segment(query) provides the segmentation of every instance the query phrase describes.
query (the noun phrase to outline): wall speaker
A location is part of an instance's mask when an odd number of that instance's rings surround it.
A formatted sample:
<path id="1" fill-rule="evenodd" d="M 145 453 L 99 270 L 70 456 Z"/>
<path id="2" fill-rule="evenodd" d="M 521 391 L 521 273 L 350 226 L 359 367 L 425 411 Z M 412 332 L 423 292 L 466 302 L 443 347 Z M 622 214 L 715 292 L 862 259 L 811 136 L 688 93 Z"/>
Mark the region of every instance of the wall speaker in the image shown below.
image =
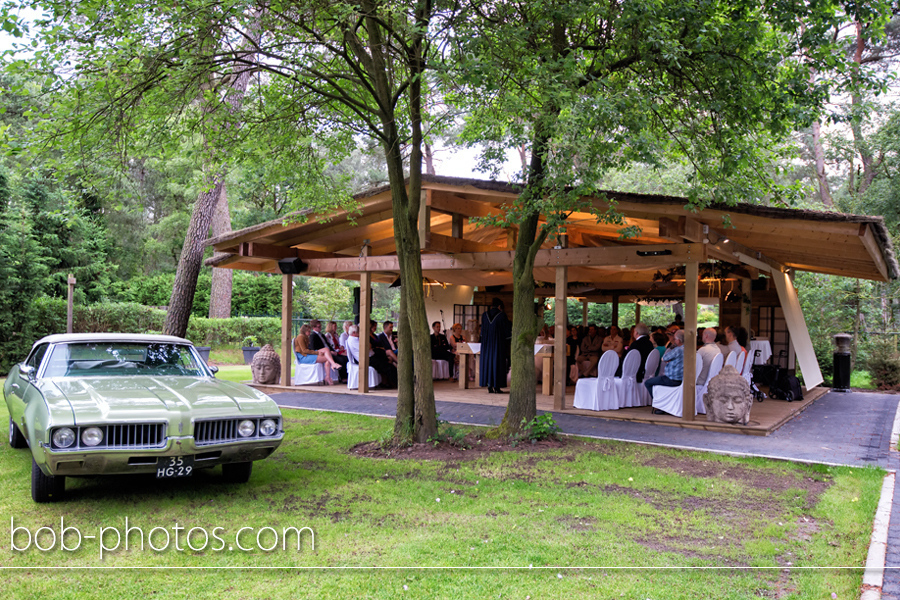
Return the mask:
<path id="1" fill-rule="evenodd" d="M 303 262 L 300 258 L 285 258 L 278 261 L 279 268 L 283 274 L 299 274 L 305 272 L 307 268 L 307 264 Z"/>

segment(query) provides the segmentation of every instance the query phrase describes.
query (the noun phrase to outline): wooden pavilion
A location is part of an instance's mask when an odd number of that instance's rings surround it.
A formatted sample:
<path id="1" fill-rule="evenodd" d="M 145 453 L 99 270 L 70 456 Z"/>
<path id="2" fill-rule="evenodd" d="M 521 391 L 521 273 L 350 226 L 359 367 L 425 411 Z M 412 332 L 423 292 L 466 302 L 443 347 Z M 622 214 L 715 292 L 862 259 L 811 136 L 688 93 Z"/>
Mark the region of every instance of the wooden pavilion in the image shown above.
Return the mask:
<path id="1" fill-rule="evenodd" d="M 791 276 L 798 270 L 882 281 L 897 279 L 900 272 L 883 218 L 742 204 L 731 206 L 716 205 L 696 212 L 689 210 L 685 198 L 606 192 L 588 200 L 602 213 L 612 207 L 626 217 L 623 224 L 598 223 L 592 213 L 572 213 L 562 238 L 547 242 L 535 261 L 534 278 L 542 283 L 538 293 L 555 298 L 558 306 L 572 296 L 587 301 L 614 302 L 614 315 L 618 302 L 680 300 L 685 306 L 685 371 L 693 372 L 696 352 L 697 306 L 700 296 L 723 298 L 729 285 L 739 300 L 732 304 L 720 303 L 720 311 L 749 329 L 762 323 L 758 304 L 777 305 L 808 389 L 823 382 Z M 300 214 L 239 230 L 208 240 L 216 254 L 206 263 L 214 267 L 283 274 L 282 364 L 291 364 L 292 276 L 301 269 L 304 275 L 360 280 L 360 323 L 367 323 L 371 282 L 395 282 L 399 270 L 394 239 L 390 188 L 386 186 L 356 195 L 361 210 L 353 215 L 341 211 L 326 218 Z M 505 183 L 425 175 L 419 223 L 424 277 L 434 282 L 491 288 L 492 294 L 511 284 L 513 252 L 518 229 L 475 226 L 469 219 L 501 213 L 518 198 L 518 187 Z M 556 311 L 553 381 L 554 409 L 565 409 L 565 343 L 566 311 Z M 694 382 L 685 378 L 683 419 L 693 420 Z M 360 367 L 360 392 L 367 392 L 366 363 Z M 361 335 L 361 359 L 367 361 L 368 336 Z M 637 235 L 623 239 L 622 227 L 636 228 Z M 281 385 L 290 385 L 290 369 L 283 369 Z"/>

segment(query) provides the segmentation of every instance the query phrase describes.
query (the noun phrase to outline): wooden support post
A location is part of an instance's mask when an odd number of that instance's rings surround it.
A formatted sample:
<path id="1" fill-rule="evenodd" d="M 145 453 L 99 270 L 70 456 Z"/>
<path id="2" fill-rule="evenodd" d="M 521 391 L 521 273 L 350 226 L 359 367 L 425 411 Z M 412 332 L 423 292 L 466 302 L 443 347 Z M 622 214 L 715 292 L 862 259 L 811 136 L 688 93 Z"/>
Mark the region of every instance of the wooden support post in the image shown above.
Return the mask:
<path id="1" fill-rule="evenodd" d="M 741 288 L 741 310 L 740 325 L 746 329 L 749 335 L 751 328 L 751 316 L 752 306 L 751 297 L 752 291 L 751 280 L 748 278 L 740 278 Z"/>
<path id="2" fill-rule="evenodd" d="M 619 296 L 617 295 L 613 295 L 612 308 L 612 312 L 611 325 L 619 326 Z"/>
<path id="3" fill-rule="evenodd" d="M 280 380 L 280 385 L 285 386 L 291 386 L 291 373 L 294 362 L 293 358 L 292 329 L 293 303 L 293 276 L 290 274 L 283 274 L 282 285 L 282 310 L 281 319 L 282 323 L 281 334 L 281 360 L 282 366 Z"/>
<path id="4" fill-rule="evenodd" d="M 635 325 L 641 321 L 641 305 L 636 301 L 635 300 L 634 309 L 634 319 Z"/>
<path id="5" fill-rule="evenodd" d="M 556 267 L 555 299 L 554 354 L 553 358 L 554 366 L 552 375 L 554 400 L 554 410 L 560 410 L 565 409 L 566 376 L 567 305 L 568 273 L 567 267 Z M 549 376 L 545 369 L 544 377 Z"/>
<path id="6" fill-rule="evenodd" d="M 465 217 L 461 214 L 457 214 L 452 214 L 451 229 L 451 237 L 458 238 L 462 239 L 464 230 L 465 222 Z"/>
<path id="7" fill-rule="evenodd" d="M 359 340 L 360 344 L 359 361 L 359 382 L 358 393 L 365 393 L 369 392 L 369 377 L 370 327 L 371 314 L 370 316 L 371 272 L 365 272 L 360 274 L 360 309 Z M 370 246 L 363 246 L 360 257 L 368 257 L 370 250 Z"/>
<path id="8" fill-rule="evenodd" d="M 686 263 L 685 286 L 684 372 L 683 377 L 683 394 L 682 419 L 689 421 L 693 421 L 695 417 L 696 388 L 697 342 L 699 267 L 698 261 L 690 261 Z"/>
<path id="9" fill-rule="evenodd" d="M 511 250 L 516 248 L 518 234 L 518 230 L 515 228 L 508 228 L 507 231 L 507 248 Z"/>
<path id="10" fill-rule="evenodd" d="M 77 281 L 74 275 L 68 273 L 67 282 L 68 287 L 67 298 L 67 333 L 73 333 L 74 329 L 74 321 L 73 317 L 74 307 L 74 288 Z"/>
<path id="11" fill-rule="evenodd" d="M 418 222 L 420 245 L 421 250 L 425 248 L 431 232 L 430 223 L 430 216 L 431 210 L 428 201 L 428 194 L 431 193 L 427 190 L 422 190 L 419 209 Z"/>
<path id="12" fill-rule="evenodd" d="M 584 299 L 586 300 L 582 300 L 582 325 L 586 327 L 588 326 L 589 310 L 589 305 L 588 300 Z"/>

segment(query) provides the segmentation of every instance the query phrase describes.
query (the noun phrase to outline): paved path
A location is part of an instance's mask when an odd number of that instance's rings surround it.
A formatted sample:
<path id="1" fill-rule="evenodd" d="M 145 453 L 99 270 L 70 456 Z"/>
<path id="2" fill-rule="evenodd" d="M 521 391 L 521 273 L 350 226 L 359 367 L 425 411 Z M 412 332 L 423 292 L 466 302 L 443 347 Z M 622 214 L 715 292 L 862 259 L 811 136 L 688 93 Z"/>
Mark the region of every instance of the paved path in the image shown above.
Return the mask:
<path id="1" fill-rule="evenodd" d="M 857 466 L 872 465 L 900 472 L 900 453 L 890 450 L 890 440 L 900 395 L 869 393 L 838 393 L 830 392 L 814 402 L 809 408 L 767 437 L 739 435 L 556 413 L 554 418 L 564 433 L 681 448 L 750 455 L 809 462 Z M 396 410 L 396 399 L 383 397 L 302 392 L 289 392 L 272 395 L 280 406 L 393 417 Z M 900 542 L 900 476 L 897 476 L 888 537 L 887 568 L 882 591 L 884 600 L 900 600 Z M 505 407 L 437 401 L 439 419 L 449 422 L 491 426 L 501 423 Z"/>

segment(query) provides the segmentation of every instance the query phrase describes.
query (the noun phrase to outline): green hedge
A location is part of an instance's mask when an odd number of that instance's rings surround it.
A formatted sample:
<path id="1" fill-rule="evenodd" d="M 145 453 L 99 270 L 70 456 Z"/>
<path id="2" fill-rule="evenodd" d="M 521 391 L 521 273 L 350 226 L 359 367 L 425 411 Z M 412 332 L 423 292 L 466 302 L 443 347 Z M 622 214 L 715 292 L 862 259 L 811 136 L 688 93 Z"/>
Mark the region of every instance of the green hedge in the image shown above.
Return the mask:
<path id="1" fill-rule="evenodd" d="M 80 333 L 122 332 L 139 333 L 160 333 L 163 329 L 166 312 L 134 303 L 98 303 L 98 304 L 74 306 L 74 331 Z M 253 335 L 262 343 L 280 344 L 281 323 L 279 318 L 236 317 L 229 319 L 211 319 L 199 317 L 191 317 L 186 337 L 197 345 L 239 347 L 246 336 Z M 22 339 L 10 354 L 9 364 L 0 365 L 4 373 L 15 363 L 25 358 L 34 341 L 46 335 L 66 332 L 66 299 L 42 297 L 35 301 L 36 319 L 33 338 Z"/>

